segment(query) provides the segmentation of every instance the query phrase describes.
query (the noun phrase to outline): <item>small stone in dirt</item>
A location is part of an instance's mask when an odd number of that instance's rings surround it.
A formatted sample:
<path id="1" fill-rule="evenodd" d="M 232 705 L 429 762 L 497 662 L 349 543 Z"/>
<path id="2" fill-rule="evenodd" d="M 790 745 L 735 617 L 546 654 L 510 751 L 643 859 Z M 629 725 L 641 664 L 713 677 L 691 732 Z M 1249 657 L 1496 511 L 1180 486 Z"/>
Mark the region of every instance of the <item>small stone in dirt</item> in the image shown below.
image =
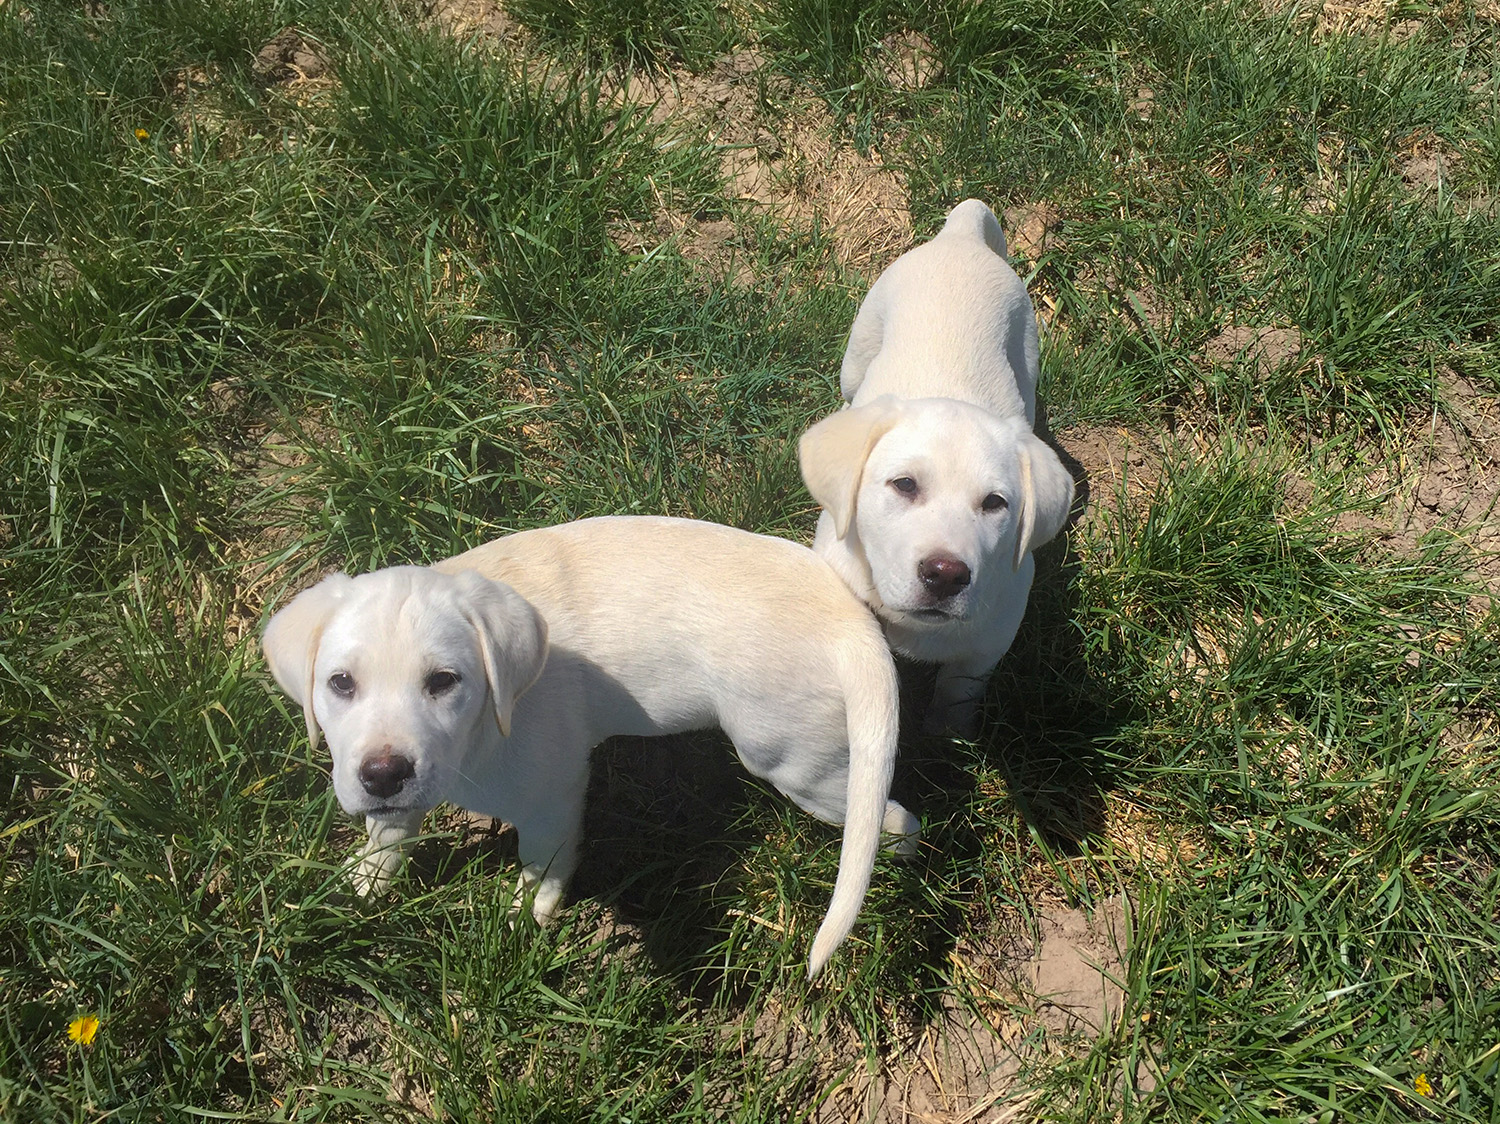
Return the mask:
<path id="1" fill-rule="evenodd" d="M 322 76 L 328 69 L 327 61 L 318 48 L 304 39 L 295 28 L 288 27 L 267 42 L 257 53 L 251 67 L 252 80 L 258 85 L 264 87 L 292 81 L 299 78 L 310 79 Z"/>

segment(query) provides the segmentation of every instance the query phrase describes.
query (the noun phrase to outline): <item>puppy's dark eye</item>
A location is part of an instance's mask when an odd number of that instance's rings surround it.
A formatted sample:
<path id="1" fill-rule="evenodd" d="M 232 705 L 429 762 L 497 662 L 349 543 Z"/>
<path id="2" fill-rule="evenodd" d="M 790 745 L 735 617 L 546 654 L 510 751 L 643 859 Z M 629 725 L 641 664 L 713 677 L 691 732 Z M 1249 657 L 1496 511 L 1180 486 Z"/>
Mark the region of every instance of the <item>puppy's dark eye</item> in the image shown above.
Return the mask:
<path id="1" fill-rule="evenodd" d="M 344 672 L 338 672 L 329 677 L 328 684 L 331 690 L 340 697 L 348 698 L 354 695 L 356 687 L 353 677 Z"/>
<path id="2" fill-rule="evenodd" d="M 991 512 L 1002 510 L 1008 507 L 1008 502 L 1006 498 L 996 493 L 990 493 L 983 500 L 981 504 L 982 511 Z"/>
<path id="3" fill-rule="evenodd" d="M 918 489 L 916 481 L 912 478 L 903 476 L 898 478 L 892 479 L 889 483 L 891 487 L 906 496 L 914 496 Z"/>
<path id="4" fill-rule="evenodd" d="M 460 681 L 460 675 L 450 670 L 442 670 L 431 673 L 426 679 L 424 685 L 427 692 L 434 697 L 439 696 L 453 689 Z"/>

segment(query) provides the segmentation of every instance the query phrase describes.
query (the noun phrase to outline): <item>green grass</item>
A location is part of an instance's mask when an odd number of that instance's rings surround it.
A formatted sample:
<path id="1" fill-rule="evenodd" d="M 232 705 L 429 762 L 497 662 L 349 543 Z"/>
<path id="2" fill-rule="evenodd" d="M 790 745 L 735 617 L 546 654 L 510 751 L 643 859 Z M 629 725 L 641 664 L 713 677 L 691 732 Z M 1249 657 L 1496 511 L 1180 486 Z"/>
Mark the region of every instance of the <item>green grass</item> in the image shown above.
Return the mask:
<path id="1" fill-rule="evenodd" d="M 723 6 L 707 0 L 516 0 L 507 10 L 542 41 L 570 57 L 627 70 L 633 67 L 652 73 L 662 73 L 673 62 L 701 68 L 734 42 L 730 22 Z"/>
<path id="2" fill-rule="evenodd" d="M 513 4 L 533 37 L 525 49 L 447 40 L 416 6 L 181 2 L 0 5 L 0 1119 L 11 1120 L 797 1120 L 848 1109 L 848 1090 L 958 1009 L 1023 1028 L 1016 1120 L 1500 1121 L 1500 615 L 1472 527 L 1384 537 L 1455 371 L 1489 400 L 1500 394 L 1495 25 L 1478 6 L 1403 5 L 1390 33 L 1313 35 L 1311 9 L 1166 3 Z M 742 776 L 719 736 L 615 744 L 599 755 L 576 893 L 554 929 L 508 924 L 513 848 L 435 815 L 408 880 L 378 901 L 353 898 L 344 868 L 358 839 L 254 643 L 268 612 L 321 571 L 433 559 L 513 529 L 615 511 L 693 515 L 805 540 L 815 510 L 796 477 L 795 435 L 833 407 L 840 346 L 868 277 L 841 268 L 832 236 L 738 202 L 721 181 L 713 117 L 662 120 L 614 95 L 622 69 L 710 68 L 719 51 L 759 51 L 758 112 L 790 139 L 806 94 L 831 108 L 832 143 L 875 149 L 904 176 L 916 237 L 962 197 L 1056 207 L 1058 242 L 1018 264 L 1047 311 L 1042 398 L 1064 448 L 1125 426 L 1153 452 L 1121 482 L 1090 480 L 1091 514 L 1045 553 L 1025 626 L 994 680 L 976 743 L 906 737 L 896 789 L 922 815 L 927 845 L 913 864 L 882 859 L 860 924 L 816 988 L 803 981 L 804 956 L 835 876 L 838 834 Z M 1047 1032 L 978 965 L 1056 903 L 1094 903 L 1120 892 L 1132 903 L 1121 1017 L 1094 1039 Z M 621 248 L 662 212 L 736 223 L 740 270 L 706 268 L 680 238 Z M 290 25 L 327 54 L 332 78 L 263 89 L 251 70 L 259 46 Z M 1206 359 L 1211 342 L 1234 326 L 1295 330 L 1302 349 L 1282 365 Z M 887 40 L 922 34 L 937 62 L 924 86 L 889 83 Z M 1444 153 L 1444 180 L 1428 188 L 1405 175 L 1413 150 Z M 92 1047 L 70 1043 L 65 1028 L 83 1012 L 103 1023 Z"/>

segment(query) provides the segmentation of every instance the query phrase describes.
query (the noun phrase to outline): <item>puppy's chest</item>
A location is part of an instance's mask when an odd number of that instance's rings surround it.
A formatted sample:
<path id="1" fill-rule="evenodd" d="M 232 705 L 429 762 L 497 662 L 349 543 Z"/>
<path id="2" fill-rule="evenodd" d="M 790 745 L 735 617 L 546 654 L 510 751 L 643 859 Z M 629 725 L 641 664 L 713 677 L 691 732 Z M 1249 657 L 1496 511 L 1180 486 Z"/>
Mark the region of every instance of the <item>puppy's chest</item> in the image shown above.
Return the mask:
<path id="1" fill-rule="evenodd" d="M 965 647 L 973 631 L 973 622 L 957 620 L 934 624 L 909 624 L 900 619 L 894 619 L 877 612 L 888 644 L 894 652 L 906 658 L 924 662 L 944 662 L 952 659 L 957 651 Z"/>

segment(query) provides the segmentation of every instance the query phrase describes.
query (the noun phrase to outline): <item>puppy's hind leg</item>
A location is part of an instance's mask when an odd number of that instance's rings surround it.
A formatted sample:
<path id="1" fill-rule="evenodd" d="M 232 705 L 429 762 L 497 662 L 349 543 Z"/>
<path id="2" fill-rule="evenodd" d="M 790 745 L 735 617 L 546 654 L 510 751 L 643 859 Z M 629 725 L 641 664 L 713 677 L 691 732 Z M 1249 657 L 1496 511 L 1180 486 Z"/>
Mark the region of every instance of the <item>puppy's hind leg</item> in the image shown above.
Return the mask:
<path id="1" fill-rule="evenodd" d="M 368 816 L 366 821 L 368 837 L 352 876 L 356 891 L 361 897 L 384 890 L 402 865 L 407 854 L 420 831 L 425 811 L 417 811 L 400 816 L 390 817 Z"/>
<path id="2" fill-rule="evenodd" d="M 881 827 L 882 834 L 890 838 L 885 844 L 885 851 L 902 858 L 909 858 L 916 855 L 920 843 L 921 825 L 917 817 L 895 801 L 887 801 L 886 810 Z"/>

